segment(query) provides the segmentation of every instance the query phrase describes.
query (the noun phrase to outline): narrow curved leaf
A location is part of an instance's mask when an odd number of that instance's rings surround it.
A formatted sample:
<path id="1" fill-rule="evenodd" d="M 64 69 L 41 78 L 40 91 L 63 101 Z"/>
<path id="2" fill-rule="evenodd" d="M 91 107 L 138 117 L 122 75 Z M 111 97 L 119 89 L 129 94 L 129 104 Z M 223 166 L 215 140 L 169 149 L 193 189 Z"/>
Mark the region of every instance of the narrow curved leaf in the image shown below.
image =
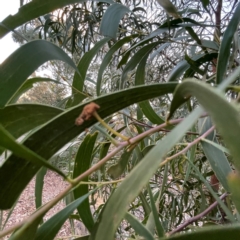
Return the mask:
<path id="1" fill-rule="evenodd" d="M 202 46 L 203 46 L 207 48 L 212 49 L 218 51 L 219 49 L 219 45 L 214 41 L 212 41 L 203 39 L 201 40 Z"/>
<path id="2" fill-rule="evenodd" d="M 225 189 L 227 191 L 229 191 L 228 180 L 227 182 L 227 177 L 232 171 L 232 170 L 227 158 L 223 152 L 219 149 L 207 142 L 201 141 L 201 144 L 203 148 L 205 154 L 210 163 L 210 164 L 218 179 Z M 210 128 L 212 127 L 212 122 L 211 124 L 210 118 L 206 118 L 199 120 L 199 129 L 201 129 L 200 133 L 201 135 L 205 132 Z M 206 138 L 206 139 L 211 140 L 217 143 L 217 139 L 216 138 L 213 134 L 209 134 Z"/>
<path id="3" fill-rule="evenodd" d="M 89 239 L 89 235 L 85 235 L 87 236 L 83 236 L 78 238 L 72 239 L 75 240 L 88 240 Z"/>
<path id="4" fill-rule="evenodd" d="M 175 6 L 174 6 L 170 0 L 157 0 L 157 1 L 164 9 L 167 13 L 175 18 L 180 18 L 180 17 Z"/>
<path id="5" fill-rule="evenodd" d="M 207 53 L 203 55 L 197 55 L 192 58 L 188 57 L 186 53 L 185 55 L 185 59 L 188 63 L 190 66 L 190 67 L 186 72 L 184 75 L 184 78 L 193 77 L 195 73 L 196 72 L 202 75 L 205 73 L 204 71 L 199 68 L 203 63 L 209 62 L 214 59 L 217 58 L 218 54 L 216 53 Z"/>
<path id="6" fill-rule="evenodd" d="M 149 102 L 150 101 L 143 101 L 145 102 L 140 102 L 139 105 L 140 108 L 144 114 L 149 120 L 150 121 L 154 124 L 160 124 L 164 123 L 164 121 L 153 109 Z"/>
<path id="7" fill-rule="evenodd" d="M 44 166 L 51 170 L 56 172 L 65 178 L 66 178 L 65 174 L 53 166 L 44 159 L 23 145 L 22 145 L 15 141 L 15 140 L 0 124 L 0 136 L 1 134 L 0 142 L 0 146 L 5 148 L 11 151 L 16 155 L 19 157 L 23 158 L 33 163 L 34 163 L 35 167 L 37 168 Z M 10 173 L 5 173 L 8 174 Z"/>
<path id="8" fill-rule="evenodd" d="M 137 47 L 138 46 L 142 45 L 147 42 L 151 40 L 155 37 L 165 32 L 167 32 L 170 30 L 168 29 L 182 28 L 181 24 L 183 19 L 184 23 L 184 24 L 188 22 L 192 23 L 192 25 L 201 26 L 201 24 L 197 22 L 190 18 L 183 18 L 181 19 L 175 19 L 170 21 L 168 20 L 164 23 L 157 29 L 153 31 L 142 40 L 138 42 L 129 49 L 127 51 L 125 54 L 129 52 L 133 49 Z"/>
<path id="9" fill-rule="evenodd" d="M 36 209 L 37 209 L 42 206 L 42 196 L 44 181 L 44 177 L 47 171 L 47 168 L 43 167 L 39 170 L 39 171 L 36 176 L 35 185 L 35 201 Z"/>
<path id="10" fill-rule="evenodd" d="M 237 174 L 235 173 L 231 173 L 228 177 L 228 182 L 232 195 L 233 200 L 235 205 L 238 212 L 239 214 L 240 212 L 240 190 L 239 186 L 240 182 L 240 178 L 238 172 Z"/>
<path id="11" fill-rule="evenodd" d="M 190 164 L 192 169 L 194 169 L 195 172 L 198 179 L 200 179 L 205 185 L 208 189 L 212 196 L 213 196 L 220 206 L 225 213 L 230 222 L 234 223 L 238 221 L 236 219 L 233 214 L 233 213 L 225 204 L 219 197 L 217 193 L 215 192 L 210 184 L 199 170 L 194 164 L 194 163 L 188 160 L 189 164 Z"/>
<path id="12" fill-rule="evenodd" d="M 50 119 L 63 112 L 61 109 L 49 106 L 36 104 L 17 104 L 15 105 L 10 105 L 4 108 L 5 109 L 0 109 L 0 122 L 5 129 L 13 136 L 16 138 L 20 137 L 22 135 L 27 132 L 44 123 L 50 120 Z"/>
<path id="13" fill-rule="evenodd" d="M 219 92 L 219 89 L 215 89 L 209 85 L 198 81 L 197 82 L 193 79 L 188 80 L 184 80 L 177 88 L 171 105 L 169 119 L 173 113 L 181 104 L 185 102 L 190 95 L 194 95 L 198 100 L 202 106 L 206 109 L 216 125 L 223 137 L 234 159 L 234 164 L 236 168 L 240 170 L 240 162 L 239 158 L 240 154 L 239 141 L 240 124 L 239 117 L 240 119 L 239 113 L 237 108 L 234 104 L 230 103 L 225 99 L 224 94 Z"/>
<path id="14" fill-rule="evenodd" d="M 145 238 L 144 239 L 150 240 L 154 240 L 154 238 L 151 233 L 147 230 L 143 224 L 138 221 L 139 220 L 135 218 L 132 214 L 126 213 L 124 218 L 129 222 L 131 226 L 136 232 L 137 233 L 141 236 Z"/>
<path id="15" fill-rule="evenodd" d="M 207 8 L 208 4 L 209 6 L 210 0 L 201 0 L 201 2 L 204 8 Z"/>
<path id="16" fill-rule="evenodd" d="M 202 46 L 200 45 L 202 45 L 201 39 L 200 41 L 199 37 L 194 31 L 192 27 L 187 27 L 185 28 L 187 32 L 188 32 L 192 39 L 196 41 L 198 45 Z"/>
<path id="17" fill-rule="evenodd" d="M 190 68 L 190 64 L 185 60 L 179 62 L 175 67 L 170 73 L 167 79 L 167 81 L 171 82 L 172 81 L 176 81 L 185 71 L 189 71 L 188 72 L 184 74 L 187 76 L 191 75 L 192 76 L 195 72 Z M 204 54 L 194 56 L 191 60 L 198 66 L 206 62 L 208 62 L 217 57 L 217 53 L 208 53 L 203 55 Z"/>
<path id="18" fill-rule="evenodd" d="M 75 120 L 82 111 L 84 106 L 90 102 L 86 102 L 67 111 L 57 116 L 31 135 L 24 141 L 24 145 L 44 158 L 48 159 L 52 156 L 67 143 L 91 126 L 96 123 L 95 118 L 85 122 L 80 126 L 78 128 L 75 124 Z M 4 209 L 11 208 L 16 199 L 39 169 L 32 163 L 22 158 L 11 155 L 0 168 L 0 209 Z M 155 84 L 153 85 L 136 87 L 107 95 L 92 100 L 100 106 L 98 113 L 103 118 L 134 103 L 173 92 L 177 84 L 175 83 L 164 83 L 162 84 Z M 8 175 L 10 171 L 12 175 Z"/>
<path id="19" fill-rule="evenodd" d="M 191 239 L 198 240 L 219 240 L 234 239 L 238 239 L 240 234 L 240 228 L 239 224 L 235 224 L 237 225 L 229 225 L 205 227 L 197 231 L 190 232 L 188 233 L 178 234 L 165 238 L 162 239 L 164 240 L 193 240 Z"/>
<path id="20" fill-rule="evenodd" d="M 141 60 L 146 58 L 146 55 L 150 55 L 149 54 L 153 48 L 159 44 L 159 42 L 153 42 L 155 43 L 151 43 L 143 47 L 136 53 L 134 55 L 126 65 L 123 71 L 121 78 L 121 83 L 120 88 L 123 88 L 125 82 L 128 76 L 128 73 L 133 70 L 138 65 Z"/>
<path id="21" fill-rule="evenodd" d="M 197 16 L 202 17 L 201 13 L 200 15 L 200 10 L 198 9 L 186 7 L 185 9 L 178 11 L 178 13 L 182 15 L 185 14 L 188 16 L 193 15 L 191 14 L 196 14 Z"/>
<path id="22" fill-rule="evenodd" d="M 159 116 L 153 109 L 148 100 L 143 102 L 140 102 L 139 105 L 140 108 L 144 114 L 149 120 L 150 121 L 155 124 L 160 124 L 164 122 Z M 135 85 L 141 85 L 145 84 L 145 69 L 147 60 L 150 53 L 152 49 L 150 47 L 150 49 L 145 55 L 140 62 L 137 68 L 137 69 L 135 77 Z"/>
<path id="23" fill-rule="evenodd" d="M 4 107 L 11 99 L 21 86 L 32 73 L 40 66 L 47 61 L 52 60 L 60 60 L 66 62 L 76 70 L 77 69 L 74 63 L 70 58 L 63 50 L 52 43 L 44 40 L 36 40 L 26 44 L 22 46 L 7 58 L 0 66 L 0 96 L 1 94 L 0 103 L 0 108 Z"/>
<path id="24" fill-rule="evenodd" d="M 100 34 L 104 35 L 106 37 L 110 37 L 115 39 L 116 37 L 119 25 L 119 23 L 123 16 L 128 12 L 130 12 L 130 9 L 127 7 L 121 4 L 115 3 L 116 4 L 112 4 L 106 11 L 103 16 L 100 27 Z"/>
<path id="25" fill-rule="evenodd" d="M 97 90 L 97 95 L 100 95 L 101 85 L 102 76 L 104 71 L 111 60 L 114 53 L 125 44 L 129 42 L 133 39 L 139 35 L 136 34 L 134 35 L 128 36 L 120 40 L 109 49 L 109 50 L 102 61 L 101 65 L 98 72 L 97 85 L 96 92 Z"/>
<path id="26" fill-rule="evenodd" d="M 90 168 L 92 159 L 92 153 L 94 149 L 94 145 L 98 134 L 97 131 L 94 135 L 88 134 L 84 139 L 79 148 L 75 160 L 75 162 L 73 174 L 73 178 L 75 178 Z M 94 220 L 91 212 L 89 200 L 87 199 L 83 201 L 81 205 L 77 208 L 78 210 L 79 215 L 87 229 L 88 229 L 90 233 L 94 225 Z M 73 193 L 74 195 L 75 200 L 76 199 L 88 193 L 88 185 L 80 185 L 79 187 L 74 189 Z M 81 181 L 88 181 L 88 177 L 86 177 L 86 178 Z"/>
<path id="27" fill-rule="evenodd" d="M 240 18 L 240 3 L 239 3 L 229 23 L 227 28 L 224 33 L 222 41 L 220 47 L 219 55 L 218 57 L 217 70 L 216 83 L 219 84 L 223 81 L 227 68 L 228 64 L 227 64 L 229 59 L 232 40 L 233 40 L 235 32 L 236 32 L 239 24 Z"/>
<path id="28" fill-rule="evenodd" d="M 86 2 L 88 0 L 56 0 L 46 1 L 38 0 L 34 0 L 29 3 L 24 5 L 19 9 L 18 13 L 14 15 L 15 16 L 10 15 L 0 23 L 0 39 L 4 36 L 9 32 L 14 29 L 31 20 L 48 13 L 53 11 L 59 8 L 63 7 L 68 4 L 78 3 L 82 2 Z M 110 0 L 94 0 L 100 2 L 105 2 L 111 4 L 115 2 L 111 0 Z"/>
<path id="29" fill-rule="evenodd" d="M 37 78 L 33 78 L 29 79 L 23 83 L 23 84 L 17 91 L 12 98 L 9 103 L 16 103 L 17 101 L 20 97 L 22 95 L 33 87 L 35 83 L 46 82 L 52 82 L 58 84 L 61 82 L 48 78 L 44 78 L 36 77 Z"/>
<path id="30" fill-rule="evenodd" d="M 179 78 L 190 66 L 186 60 L 182 60 L 184 61 L 179 62 L 173 69 L 170 73 L 167 79 L 167 83 L 168 82 L 176 81 L 178 77 Z"/>
<path id="31" fill-rule="evenodd" d="M 3 109 L 0 108 L 0 123 L 13 137 L 17 139 L 25 133 L 48 121 L 52 118 L 61 113 L 62 111 L 61 109 L 53 107 L 43 105 L 33 104 L 18 104 L 16 105 L 10 105 L 8 106 Z M 4 148 L 0 148 L 0 155 L 4 150 Z"/>
<path id="32" fill-rule="evenodd" d="M 81 101 L 87 97 L 88 96 L 81 91 L 83 91 L 84 83 L 86 77 L 87 71 L 89 67 L 91 62 L 102 46 L 107 43 L 110 39 L 111 38 L 104 38 L 95 44 L 93 48 L 88 52 L 84 54 L 82 58 L 80 60 L 77 66 L 80 75 L 76 72 L 74 76 L 72 85 L 73 89 L 73 99 L 70 99 L 67 104 L 67 107 L 71 107 L 76 105 L 80 103 Z"/>
<path id="33" fill-rule="evenodd" d="M 202 64 L 200 63 L 196 61 L 195 61 L 188 56 L 186 52 L 185 54 L 185 60 L 187 61 L 190 66 L 189 70 L 184 74 L 184 78 L 191 77 L 193 77 L 195 73 L 195 72 L 203 76 L 204 74 L 204 70 L 203 70 L 198 67 Z"/>
<path id="34" fill-rule="evenodd" d="M 119 178 L 123 173 L 125 170 L 130 158 L 131 158 L 132 152 L 132 151 L 125 150 L 123 154 L 121 156 L 118 162 L 115 164 L 109 167 L 109 169 L 107 171 L 110 177 L 113 179 Z"/>
<path id="35" fill-rule="evenodd" d="M 221 145 L 216 141 L 212 141 L 205 138 L 204 138 L 200 140 L 208 143 L 221 151 L 225 153 L 230 155 L 230 154 L 229 150 L 225 147 Z"/>
<path id="36" fill-rule="evenodd" d="M 151 208 L 147 199 L 146 200 L 146 195 L 142 193 L 144 192 L 142 190 L 139 195 L 139 197 L 141 201 L 142 206 L 144 210 L 144 217 L 146 218 L 150 215 L 151 211 Z"/>
<path id="37" fill-rule="evenodd" d="M 149 197 L 150 195 L 150 200 L 152 211 L 153 216 L 156 228 L 157 234 L 158 232 L 158 237 L 163 237 L 164 235 L 164 231 L 163 227 L 160 222 L 159 219 L 159 212 L 158 214 L 159 209 L 158 208 L 160 207 L 155 206 L 158 204 L 159 206 L 159 200 L 160 194 L 157 200 L 156 205 L 155 204 L 152 192 L 150 187 L 148 187 Z"/>

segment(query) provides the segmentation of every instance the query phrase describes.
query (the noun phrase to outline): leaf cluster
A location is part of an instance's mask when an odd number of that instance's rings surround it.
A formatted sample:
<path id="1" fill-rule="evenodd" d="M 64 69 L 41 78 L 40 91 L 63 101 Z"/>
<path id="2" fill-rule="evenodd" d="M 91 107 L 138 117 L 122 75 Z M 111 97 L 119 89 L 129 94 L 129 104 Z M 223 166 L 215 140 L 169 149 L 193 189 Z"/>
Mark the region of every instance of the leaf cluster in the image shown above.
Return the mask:
<path id="1" fill-rule="evenodd" d="M 89 236 L 79 236 L 75 239 L 154 239 L 188 239 L 197 238 L 215 239 L 238 238 L 240 230 L 239 223 L 240 199 L 239 184 L 240 180 L 239 119 L 239 37 L 240 5 L 235 1 L 177 1 L 161 0 L 155 1 L 76 1 L 60 0 L 20 2 L 21 7 L 16 15 L 7 17 L 0 25 L 0 38 L 14 30 L 15 40 L 23 45 L 0 65 L 0 152 L 1 156 L 0 177 L 0 210 L 10 209 L 7 219 L 1 222 L 0 238 L 12 233 L 9 239 L 54 239 L 67 218 L 74 225 L 74 221 L 80 221 L 88 228 Z M 9 228 L 4 227 L 22 192 L 34 176 L 36 176 L 35 196 L 36 200 L 36 211 L 25 220 Z M 46 204 L 42 205 L 43 180 L 47 170 L 56 171 L 70 184 L 65 190 Z M 34 103 L 35 94 L 27 92 L 43 82 L 60 92 L 61 100 L 49 97 L 44 104 Z M 47 61 L 56 68 L 52 78 L 28 77 Z M 63 198 L 67 199 L 68 205 L 49 219 L 43 222 L 44 215 Z M 99 195 L 104 203 L 97 207 L 94 196 Z M 30 103 L 21 103 L 19 99 L 28 96 Z M 65 85 L 72 90 L 64 93 Z M 16 36 L 23 37 L 25 41 L 20 41 Z M 206 227 L 210 224 L 217 226 Z"/>

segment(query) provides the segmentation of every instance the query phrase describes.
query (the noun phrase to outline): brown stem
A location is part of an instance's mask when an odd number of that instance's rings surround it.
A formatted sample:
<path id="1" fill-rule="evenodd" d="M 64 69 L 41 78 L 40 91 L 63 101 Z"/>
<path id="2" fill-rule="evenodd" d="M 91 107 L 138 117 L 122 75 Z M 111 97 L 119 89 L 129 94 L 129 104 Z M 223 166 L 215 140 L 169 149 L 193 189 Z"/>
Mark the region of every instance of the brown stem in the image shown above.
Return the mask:
<path id="1" fill-rule="evenodd" d="M 177 157 L 186 153 L 187 151 L 188 150 L 193 146 L 199 142 L 213 131 L 216 128 L 213 126 L 209 129 L 203 134 L 190 143 L 188 143 L 188 144 L 184 149 L 177 153 L 171 156 L 166 158 L 165 160 L 161 162 L 160 166 L 162 166 L 166 164 L 168 162 Z"/>
<path id="2" fill-rule="evenodd" d="M 218 202 L 216 201 L 212 204 L 205 210 L 201 213 L 189 219 L 181 225 L 175 229 L 171 231 L 168 235 L 169 236 L 178 232 L 179 232 L 185 228 L 192 223 L 197 221 L 208 214 L 210 212 L 218 205 Z M 220 198 L 222 200 L 228 196 L 228 193 L 224 193 Z"/>

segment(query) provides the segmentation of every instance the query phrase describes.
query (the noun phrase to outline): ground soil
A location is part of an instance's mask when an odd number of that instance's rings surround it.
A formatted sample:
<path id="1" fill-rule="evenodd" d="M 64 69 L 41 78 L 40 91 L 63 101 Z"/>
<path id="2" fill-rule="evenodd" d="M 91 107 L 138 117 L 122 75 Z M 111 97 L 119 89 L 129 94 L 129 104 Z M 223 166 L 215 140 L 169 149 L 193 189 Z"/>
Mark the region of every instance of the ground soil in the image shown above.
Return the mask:
<path id="1" fill-rule="evenodd" d="M 21 195 L 11 215 L 6 224 L 5 228 L 12 226 L 17 223 L 20 222 L 36 210 L 35 205 L 35 197 L 34 193 L 35 183 L 35 177 L 28 185 Z M 44 181 L 44 185 L 43 194 L 42 198 L 43 204 L 46 203 L 52 199 L 58 194 L 65 189 L 69 185 L 63 181 L 62 177 L 53 172 L 49 171 L 45 175 Z M 57 237 L 55 239 L 62 239 L 67 240 L 74 239 L 73 236 L 79 237 L 87 234 L 86 228 L 78 221 L 74 221 L 75 227 L 75 232 L 72 231 L 69 221 L 66 221 L 58 233 Z M 62 209 L 66 206 L 64 200 L 62 200 L 53 208 L 45 215 L 44 220 L 45 221 Z M 3 220 L 7 218 L 8 211 L 3 211 Z M 7 236 L 4 240 L 9 238 Z"/>

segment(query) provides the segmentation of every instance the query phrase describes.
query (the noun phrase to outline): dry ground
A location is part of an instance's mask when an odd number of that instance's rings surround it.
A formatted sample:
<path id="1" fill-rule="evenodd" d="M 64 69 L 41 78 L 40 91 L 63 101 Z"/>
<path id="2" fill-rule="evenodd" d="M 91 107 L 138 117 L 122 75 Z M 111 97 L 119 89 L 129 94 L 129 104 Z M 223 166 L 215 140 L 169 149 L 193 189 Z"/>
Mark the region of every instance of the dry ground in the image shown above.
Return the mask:
<path id="1" fill-rule="evenodd" d="M 35 181 L 35 177 L 29 184 L 20 197 L 16 206 L 13 212 L 6 225 L 6 228 L 13 225 L 18 222 L 21 222 L 24 218 L 28 216 L 35 211 L 35 198 L 34 193 Z M 62 177 L 53 172 L 49 171 L 45 176 L 44 183 L 43 196 L 42 198 L 43 204 L 46 203 L 55 197 L 59 193 L 66 188 L 68 184 L 63 181 Z M 69 221 L 66 221 L 58 233 L 56 239 L 61 239 L 68 240 L 72 239 L 73 233 L 72 233 Z M 62 200 L 53 208 L 45 215 L 44 220 L 46 220 L 65 207 L 64 201 Z M 75 235 L 79 236 L 88 234 L 86 228 L 79 222 L 75 222 Z M 3 219 L 7 219 L 6 218 L 8 212 L 4 210 Z M 7 239 L 9 238 L 4 238 Z"/>

